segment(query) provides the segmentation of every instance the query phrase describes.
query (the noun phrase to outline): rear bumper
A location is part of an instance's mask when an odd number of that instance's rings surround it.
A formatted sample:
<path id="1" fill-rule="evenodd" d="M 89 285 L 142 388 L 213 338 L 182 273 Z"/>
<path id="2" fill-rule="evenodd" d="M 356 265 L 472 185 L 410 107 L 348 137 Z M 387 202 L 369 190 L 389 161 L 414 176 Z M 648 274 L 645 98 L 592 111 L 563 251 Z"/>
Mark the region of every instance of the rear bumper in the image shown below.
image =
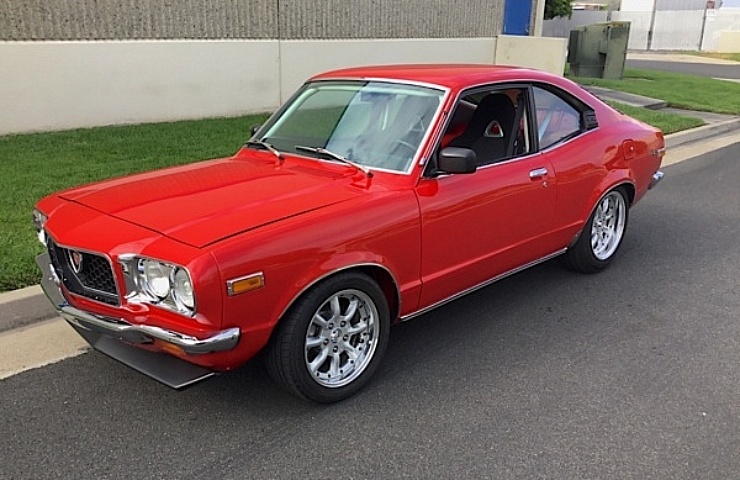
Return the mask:
<path id="1" fill-rule="evenodd" d="M 60 316 L 72 325 L 93 347 L 126 364 L 174 388 L 180 388 L 212 374 L 210 370 L 191 364 L 170 355 L 156 353 L 136 348 L 125 344 L 151 344 L 158 340 L 174 345 L 187 354 L 194 355 L 228 351 L 235 348 L 240 338 L 240 331 L 237 327 L 220 331 L 208 337 L 200 339 L 183 333 L 147 325 L 134 325 L 120 319 L 90 313 L 71 306 L 62 294 L 55 274 L 51 266 L 48 253 L 37 256 L 36 261 L 43 274 L 40 285 Z M 174 361 L 177 367 L 173 370 L 187 373 L 176 378 L 168 378 L 167 369 L 172 370 Z M 161 365 L 151 365 L 152 361 Z M 163 370 L 164 374 L 156 373 Z"/>

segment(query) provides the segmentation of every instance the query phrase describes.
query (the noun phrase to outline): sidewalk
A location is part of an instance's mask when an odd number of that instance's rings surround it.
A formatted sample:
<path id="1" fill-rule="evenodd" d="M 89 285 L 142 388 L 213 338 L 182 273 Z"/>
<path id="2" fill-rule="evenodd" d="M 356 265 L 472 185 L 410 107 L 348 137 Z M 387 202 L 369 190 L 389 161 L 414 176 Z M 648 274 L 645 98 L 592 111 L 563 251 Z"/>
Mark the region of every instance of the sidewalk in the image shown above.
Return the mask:
<path id="1" fill-rule="evenodd" d="M 670 149 L 690 142 L 694 142 L 740 129 L 740 117 L 731 115 L 685 110 L 667 107 L 667 102 L 661 100 L 643 96 L 594 86 L 584 86 L 585 89 L 602 100 L 622 103 L 627 105 L 695 117 L 702 119 L 706 125 L 697 128 L 675 133 L 666 136 L 666 147 Z"/>
<path id="2" fill-rule="evenodd" d="M 639 107 L 655 109 L 663 109 L 667 111 L 702 118 L 708 125 L 666 136 L 667 157 L 662 164 L 666 165 L 682 161 L 725 146 L 740 141 L 740 117 L 702 112 L 687 111 L 667 108 L 665 102 L 647 97 L 590 86 L 586 88 L 596 96 L 606 100 L 611 100 Z M 56 317 L 55 311 L 39 286 L 36 285 L 15 291 L 0 293 L 0 333 L 21 328 Z M 680 146 L 682 151 L 671 150 Z M 640 54 L 662 56 L 665 54 Z M 722 139 L 723 134 L 728 138 Z M 670 55 L 675 58 L 679 55 Z"/>
<path id="3" fill-rule="evenodd" d="M 56 312 L 44 294 L 39 284 L 22 289 L 8 292 L 0 293 L 0 333 L 10 330 L 20 328 L 55 317 Z"/>
<path id="4" fill-rule="evenodd" d="M 627 60 L 656 61 L 661 62 L 695 63 L 713 65 L 735 65 L 740 67 L 740 62 L 736 62 L 731 60 L 719 59 L 688 54 L 668 52 L 627 52 Z"/>

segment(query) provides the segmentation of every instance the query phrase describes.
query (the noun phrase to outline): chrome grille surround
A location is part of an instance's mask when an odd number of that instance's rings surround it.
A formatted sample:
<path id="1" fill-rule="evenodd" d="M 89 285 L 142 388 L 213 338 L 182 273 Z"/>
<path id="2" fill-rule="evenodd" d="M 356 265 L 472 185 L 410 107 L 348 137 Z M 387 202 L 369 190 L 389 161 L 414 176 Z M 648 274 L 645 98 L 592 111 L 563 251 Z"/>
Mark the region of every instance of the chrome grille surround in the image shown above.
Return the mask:
<path id="1" fill-rule="evenodd" d="M 103 254 L 61 246 L 46 232 L 47 248 L 52 265 L 58 278 L 69 292 L 109 305 L 120 306 L 120 298 L 111 261 Z"/>

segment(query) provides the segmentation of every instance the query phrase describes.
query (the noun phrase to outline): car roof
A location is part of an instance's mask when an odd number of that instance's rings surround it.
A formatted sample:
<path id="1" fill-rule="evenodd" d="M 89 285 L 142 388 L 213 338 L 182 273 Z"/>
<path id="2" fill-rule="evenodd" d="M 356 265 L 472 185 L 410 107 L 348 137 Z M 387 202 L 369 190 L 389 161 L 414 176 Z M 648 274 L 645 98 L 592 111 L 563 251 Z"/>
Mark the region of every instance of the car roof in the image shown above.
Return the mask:
<path id="1" fill-rule="evenodd" d="M 539 81 L 548 83 L 561 84 L 563 78 L 541 71 L 511 66 L 478 64 L 402 64 L 398 65 L 385 65 L 356 67 L 334 70 L 316 75 L 310 80 L 345 79 L 378 79 L 430 84 L 455 90 L 471 86 L 494 82 L 511 81 Z"/>

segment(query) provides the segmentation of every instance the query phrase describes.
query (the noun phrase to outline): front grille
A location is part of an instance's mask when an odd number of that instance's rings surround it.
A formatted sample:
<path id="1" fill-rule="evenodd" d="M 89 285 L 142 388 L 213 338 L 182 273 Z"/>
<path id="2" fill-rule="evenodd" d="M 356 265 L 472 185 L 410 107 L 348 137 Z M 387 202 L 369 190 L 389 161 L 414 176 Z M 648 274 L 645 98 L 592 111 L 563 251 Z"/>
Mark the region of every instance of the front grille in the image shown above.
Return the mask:
<path id="1" fill-rule="evenodd" d="M 52 265 L 58 277 L 69 291 L 75 294 L 89 298 L 93 300 L 115 306 L 119 305 L 119 298 L 112 268 L 107 258 L 98 254 L 70 249 L 57 245 L 51 237 L 47 235 L 47 247 Z"/>

